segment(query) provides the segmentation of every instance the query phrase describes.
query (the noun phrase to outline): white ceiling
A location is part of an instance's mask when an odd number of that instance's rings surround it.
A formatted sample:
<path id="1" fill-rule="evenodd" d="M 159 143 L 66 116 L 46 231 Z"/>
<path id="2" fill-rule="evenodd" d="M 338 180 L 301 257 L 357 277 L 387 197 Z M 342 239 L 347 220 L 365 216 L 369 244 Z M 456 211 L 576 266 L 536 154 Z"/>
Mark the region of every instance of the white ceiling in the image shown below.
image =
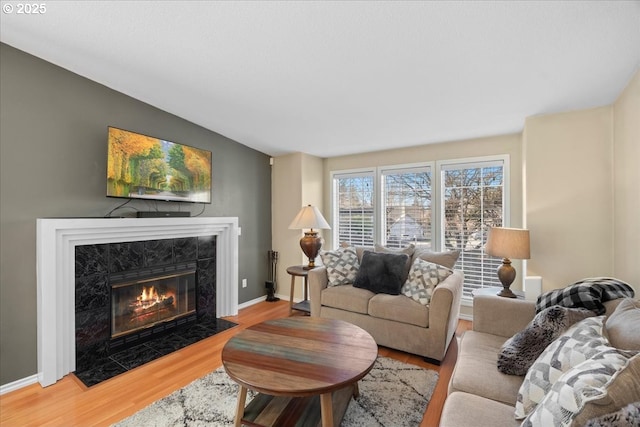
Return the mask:
<path id="1" fill-rule="evenodd" d="M 43 15 L 18 14 L 19 1 L 2 2 L 0 34 L 1 41 L 273 156 L 299 151 L 324 157 L 522 131 L 527 116 L 607 105 L 615 100 L 640 65 L 640 1 L 428 1 L 47 1 Z"/>

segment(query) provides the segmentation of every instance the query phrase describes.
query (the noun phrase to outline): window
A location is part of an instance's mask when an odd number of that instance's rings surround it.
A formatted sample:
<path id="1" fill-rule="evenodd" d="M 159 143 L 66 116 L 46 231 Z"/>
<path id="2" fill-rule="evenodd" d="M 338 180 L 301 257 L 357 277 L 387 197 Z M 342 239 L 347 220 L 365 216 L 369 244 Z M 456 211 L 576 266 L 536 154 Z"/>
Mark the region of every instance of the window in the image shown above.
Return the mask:
<path id="1" fill-rule="evenodd" d="M 337 174 L 333 176 L 334 202 L 334 210 L 333 214 L 334 220 L 334 241 L 336 245 L 342 242 L 346 242 L 356 246 L 373 246 L 374 240 L 375 219 L 374 214 L 374 171 L 366 171 L 368 172 Z"/>
<path id="2" fill-rule="evenodd" d="M 442 222 L 441 227 L 443 249 L 456 249 L 461 251 L 456 267 L 465 273 L 463 296 L 471 297 L 471 292 L 475 289 L 490 286 L 501 286 L 495 272 L 502 260 L 487 255 L 484 251 L 488 230 L 491 226 L 502 226 L 505 217 L 504 188 L 504 168 L 503 161 L 490 161 L 471 164 L 445 164 L 441 166 L 441 192 L 442 196 L 441 213 Z"/>
<path id="3" fill-rule="evenodd" d="M 432 180 L 430 167 L 383 170 L 381 174 L 383 193 L 382 198 L 383 210 L 384 244 L 390 247 L 400 248 L 412 243 L 419 247 L 428 249 L 432 247 L 432 212 L 431 208 Z"/>
<path id="4" fill-rule="evenodd" d="M 344 242 L 356 246 L 372 246 L 377 243 L 400 248 L 412 243 L 419 247 L 436 251 L 457 249 L 462 252 L 455 267 L 465 273 L 464 297 L 470 298 L 474 289 L 490 286 L 501 286 L 495 272 L 502 260 L 487 255 L 484 251 L 488 230 L 491 226 L 508 226 L 508 191 L 509 173 L 508 156 L 494 156 L 485 158 L 444 161 L 431 163 L 332 173 L 333 191 L 333 235 L 334 247 Z"/>

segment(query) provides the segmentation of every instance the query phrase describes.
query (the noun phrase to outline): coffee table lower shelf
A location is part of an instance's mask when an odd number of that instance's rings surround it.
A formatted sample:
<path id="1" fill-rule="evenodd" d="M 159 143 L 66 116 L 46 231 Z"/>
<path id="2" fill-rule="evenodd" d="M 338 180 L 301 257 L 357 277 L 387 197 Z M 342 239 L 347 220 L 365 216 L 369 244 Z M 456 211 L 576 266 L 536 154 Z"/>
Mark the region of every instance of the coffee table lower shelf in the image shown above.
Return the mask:
<path id="1" fill-rule="evenodd" d="M 260 393 L 254 397 L 244 410 L 242 425 L 256 427 L 293 426 L 298 427 L 322 427 L 320 395 L 301 397 L 273 396 Z M 334 426 L 339 426 L 352 397 L 358 393 L 355 385 L 350 385 L 332 393 L 332 399 Z"/>

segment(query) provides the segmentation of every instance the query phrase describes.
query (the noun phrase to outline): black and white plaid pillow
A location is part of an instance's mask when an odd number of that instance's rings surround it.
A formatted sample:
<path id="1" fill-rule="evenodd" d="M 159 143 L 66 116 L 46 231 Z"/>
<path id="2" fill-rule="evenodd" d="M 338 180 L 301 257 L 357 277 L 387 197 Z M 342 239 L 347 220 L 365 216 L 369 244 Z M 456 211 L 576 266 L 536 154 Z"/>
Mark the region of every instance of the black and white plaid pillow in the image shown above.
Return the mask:
<path id="1" fill-rule="evenodd" d="M 559 305 L 569 308 L 585 308 L 593 311 L 599 315 L 604 314 L 606 310 L 602 303 L 613 299 L 629 297 L 634 298 L 634 291 L 628 284 L 618 279 L 605 277 L 595 277 L 581 280 L 564 288 L 550 291 L 543 294 L 538 297 L 536 305 L 536 313 L 554 305 Z"/>

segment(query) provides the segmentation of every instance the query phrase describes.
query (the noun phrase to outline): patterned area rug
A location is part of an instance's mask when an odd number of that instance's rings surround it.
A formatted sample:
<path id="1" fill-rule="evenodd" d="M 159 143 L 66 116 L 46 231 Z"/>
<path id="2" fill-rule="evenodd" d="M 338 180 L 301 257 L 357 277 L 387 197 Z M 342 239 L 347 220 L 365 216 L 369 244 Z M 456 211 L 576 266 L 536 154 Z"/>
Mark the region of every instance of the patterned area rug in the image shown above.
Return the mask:
<path id="1" fill-rule="evenodd" d="M 418 426 L 421 421 L 438 379 L 438 372 L 403 363 L 389 358 L 379 357 L 370 373 L 359 382 L 360 395 L 357 400 L 352 400 L 341 424 L 342 427 L 385 427 Z M 229 378 L 222 367 L 185 387 L 154 403 L 128 418 L 113 426 L 118 427 L 219 426 L 232 426 L 237 398 L 238 385 Z M 247 404 L 254 395 L 250 390 L 247 397 Z"/>

